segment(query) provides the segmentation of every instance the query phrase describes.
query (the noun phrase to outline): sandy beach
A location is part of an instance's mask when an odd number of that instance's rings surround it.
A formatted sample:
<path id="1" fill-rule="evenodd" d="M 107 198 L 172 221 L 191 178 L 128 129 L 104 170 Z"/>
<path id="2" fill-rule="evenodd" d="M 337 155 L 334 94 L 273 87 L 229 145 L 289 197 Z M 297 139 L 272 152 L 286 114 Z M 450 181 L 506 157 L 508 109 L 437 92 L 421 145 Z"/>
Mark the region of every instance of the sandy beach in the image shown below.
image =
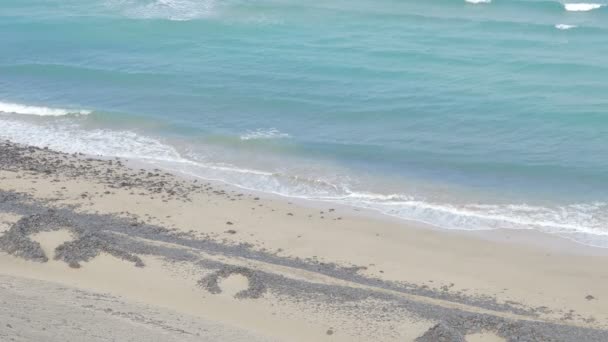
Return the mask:
<path id="1" fill-rule="evenodd" d="M 4 309 L 0 311 L 0 341 L 431 341 L 608 341 L 608 255 L 603 250 L 586 247 L 552 236 L 517 231 L 471 232 L 447 231 L 383 217 L 365 210 L 322 203 L 293 201 L 286 198 L 249 192 L 221 183 L 183 177 L 123 160 L 74 155 L 6 142 L 0 143 L 0 296 Z"/>

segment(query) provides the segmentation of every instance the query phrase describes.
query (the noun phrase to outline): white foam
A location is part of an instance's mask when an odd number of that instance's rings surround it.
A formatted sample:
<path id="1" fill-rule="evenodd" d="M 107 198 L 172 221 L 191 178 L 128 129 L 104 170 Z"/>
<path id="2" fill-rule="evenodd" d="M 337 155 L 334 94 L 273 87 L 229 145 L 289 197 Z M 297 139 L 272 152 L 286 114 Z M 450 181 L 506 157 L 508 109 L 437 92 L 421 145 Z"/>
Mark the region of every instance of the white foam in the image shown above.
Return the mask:
<path id="1" fill-rule="evenodd" d="M 39 125 L 21 121 L 8 119 L 9 120 L 0 120 L 0 137 L 19 143 L 41 147 L 45 147 L 69 153 L 82 153 L 91 155 L 110 156 L 151 160 L 178 161 L 182 159 L 175 149 L 155 139 L 139 135 L 129 131 L 118 131 L 101 129 L 83 130 L 76 124 L 64 122 L 55 122 Z"/>
<path id="2" fill-rule="evenodd" d="M 492 2 L 492 0 L 465 0 L 466 3 L 473 4 L 488 4 Z"/>
<path id="3" fill-rule="evenodd" d="M 575 25 L 562 24 L 559 24 L 555 25 L 555 28 L 559 30 L 568 30 L 578 27 Z"/>
<path id="4" fill-rule="evenodd" d="M 269 129 L 259 129 L 251 131 L 247 131 L 246 133 L 240 136 L 240 140 L 247 140 L 268 139 L 274 139 L 289 138 L 291 135 L 281 132 L 275 128 L 271 128 Z"/>
<path id="5" fill-rule="evenodd" d="M 139 0 L 107 0 L 106 4 L 113 8 L 117 8 L 123 14 L 128 17 L 136 19 L 165 19 L 173 21 L 188 21 L 208 17 L 214 14 L 216 5 L 214 0 L 156 0 L 143 3 Z"/>
<path id="6" fill-rule="evenodd" d="M 14 103 L 0 102 L 0 112 L 12 114 L 30 115 L 45 116 L 54 116 L 77 115 L 86 115 L 91 113 L 91 111 L 85 110 L 76 110 L 57 108 L 52 108 L 37 106 L 32 106 Z"/>
<path id="7" fill-rule="evenodd" d="M 592 3 L 565 3 L 564 6 L 566 11 L 580 12 L 589 11 L 593 10 L 598 9 L 604 6 L 604 4 Z"/>
<path id="8" fill-rule="evenodd" d="M 222 181 L 247 189 L 266 192 L 288 197 L 322 201 L 369 209 L 397 218 L 422 222 L 446 229 L 470 230 L 513 229 L 531 229 L 563 236 L 585 244 L 608 248 L 608 230 L 605 225 L 608 220 L 608 203 L 578 203 L 550 207 L 525 204 L 502 204 L 452 203 L 403 194 L 383 194 L 352 189 L 350 179 L 342 176 L 332 177 L 327 173 L 312 172 L 310 177 L 297 176 L 288 170 L 276 171 L 260 170 L 207 160 L 206 156 L 182 155 L 176 148 L 162 140 L 128 131 L 101 129 L 86 130 L 77 124 L 63 121 L 54 121 L 34 124 L 10 117 L 0 118 L 0 137 L 20 143 L 49 148 L 70 153 L 80 152 L 91 155 L 114 156 L 143 161 L 168 169 L 207 179 Z"/>

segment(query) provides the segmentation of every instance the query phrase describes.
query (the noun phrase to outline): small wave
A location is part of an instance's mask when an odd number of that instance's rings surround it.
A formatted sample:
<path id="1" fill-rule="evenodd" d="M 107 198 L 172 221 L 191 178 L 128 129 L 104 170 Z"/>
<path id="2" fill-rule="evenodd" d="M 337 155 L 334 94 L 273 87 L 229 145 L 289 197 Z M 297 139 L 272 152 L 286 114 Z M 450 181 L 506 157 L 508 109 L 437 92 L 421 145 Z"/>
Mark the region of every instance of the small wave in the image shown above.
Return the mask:
<path id="1" fill-rule="evenodd" d="M 107 3 L 110 7 L 119 9 L 122 13 L 128 17 L 136 19 L 165 19 L 173 21 L 188 21 L 196 19 L 208 17 L 214 14 L 215 8 L 215 0 L 156 0 L 142 4 L 141 0 L 109 0 Z"/>
<path id="2" fill-rule="evenodd" d="M 175 149 L 156 139 L 140 135 L 135 132 L 103 129 L 84 130 L 77 123 L 66 121 L 50 121 L 40 125 L 22 121 L 15 118 L 0 119 L 0 137 L 18 143 L 42 147 L 48 147 L 52 149 L 68 153 L 82 153 L 90 155 L 132 158 L 147 160 L 170 161 L 181 161 L 182 159 Z"/>
<path id="3" fill-rule="evenodd" d="M 85 110 L 76 110 L 57 108 L 53 108 L 38 106 L 32 106 L 13 103 L 0 102 L 0 112 L 12 114 L 30 115 L 43 116 L 54 116 L 77 115 L 87 115 L 91 113 L 91 111 Z"/>
<path id="4" fill-rule="evenodd" d="M 240 136 L 240 140 L 248 140 L 269 139 L 274 139 L 289 138 L 290 136 L 289 134 L 283 133 L 278 130 L 274 128 L 269 129 L 260 129 L 252 131 L 248 131 L 248 132 Z"/>
<path id="5" fill-rule="evenodd" d="M 466 3 L 473 4 L 488 4 L 492 2 L 492 0 L 465 0 Z"/>
<path id="6" fill-rule="evenodd" d="M 592 3 L 566 3 L 565 2 L 564 7 L 566 11 L 579 12 L 584 12 L 593 10 L 598 9 L 604 6 L 604 4 Z"/>
<path id="7" fill-rule="evenodd" d="M 555 28 L 559 30 L 569 30 L 577 27 L 577 25 L 560 24 L 557 24 L 556 26 L 555 24 Z"/>

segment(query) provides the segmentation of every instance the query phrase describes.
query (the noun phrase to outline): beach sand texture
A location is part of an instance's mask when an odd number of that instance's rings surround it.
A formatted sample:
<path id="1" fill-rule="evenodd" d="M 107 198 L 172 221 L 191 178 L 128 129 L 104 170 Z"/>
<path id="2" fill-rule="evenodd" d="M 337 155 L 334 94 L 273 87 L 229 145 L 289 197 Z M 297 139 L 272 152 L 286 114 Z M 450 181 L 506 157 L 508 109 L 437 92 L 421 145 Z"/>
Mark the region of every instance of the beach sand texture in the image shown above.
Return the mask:
<path id="1" fill-rule="evenodd" d="M 5 142 L 0 143 L 0 269 L 0 340 L 8 341 L 382 341 L 608 341 L 608 283 L 607 256 L 603 252 L 564 241 L 551 245 L 552 238 L 523 232 L 495 232 L 492 239 L 476 233 L 441 231 L 419 224 L 385 219 L 358 209 L 322 203 L 293 202 L 288 199 L 252 193 L 220 183 L 185 178 L 152 169 L 142 169 L 124 160 L 91 158 Z M 546 239 L 548 244 L 519 242 L 526 239 Z"/>

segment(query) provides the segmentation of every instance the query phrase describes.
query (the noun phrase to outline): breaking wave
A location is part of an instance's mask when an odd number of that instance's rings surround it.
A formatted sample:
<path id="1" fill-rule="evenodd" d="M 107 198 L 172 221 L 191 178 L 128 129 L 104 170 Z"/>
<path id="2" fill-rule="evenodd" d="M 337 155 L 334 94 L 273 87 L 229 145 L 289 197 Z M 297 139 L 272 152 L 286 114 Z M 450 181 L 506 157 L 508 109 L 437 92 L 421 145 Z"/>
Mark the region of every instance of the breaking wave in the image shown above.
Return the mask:
<path id="1" fill-rule="evenodd" d="M 555 24 L 555 28 L 559 30 L 569 30 L 577 27 L 577 25 L 560 24 L 557 24 L 556 26 Z"/>
<path id="2" fill-rule="evenodd" d="M 0 102 L 0 113 L 43 116 L 54 116 L 77 115 L 87 115 L 92 112 L 88 110 L 77 110 L 57 108 L 52 108 L 40 106 L 33 106 L 14 103 Z"/>
<path id="3" fill-rule="evenodd" d="M 163 19 L 175 21 L 186 21 L 208 17 L 214 14 L 216 5 L 215 0 L 156 0 L 152 1 L 130 0 L 109 0 L 107 3 L 109 7 L 117 9 L 127 17 L 139 19 Z"/>
<path id="4" fill-rule="evenodd" d="M 269 129 L 260 129 L 249 131 L 239 137 L 242 140 L 249 140 L 268 139 L 272 139 L 289 138 L 290 136 L 289 134 L 281 132 L 274 128 Z"/>
<path id="5" fill-rule="evenodd" d="M 565 11 L 580 12 L 584 12 L 593 10 L 598 9 L 604 6 L 604 4 L 592 3 L 565 3 L 563 7 L 567 10 Z"/>

